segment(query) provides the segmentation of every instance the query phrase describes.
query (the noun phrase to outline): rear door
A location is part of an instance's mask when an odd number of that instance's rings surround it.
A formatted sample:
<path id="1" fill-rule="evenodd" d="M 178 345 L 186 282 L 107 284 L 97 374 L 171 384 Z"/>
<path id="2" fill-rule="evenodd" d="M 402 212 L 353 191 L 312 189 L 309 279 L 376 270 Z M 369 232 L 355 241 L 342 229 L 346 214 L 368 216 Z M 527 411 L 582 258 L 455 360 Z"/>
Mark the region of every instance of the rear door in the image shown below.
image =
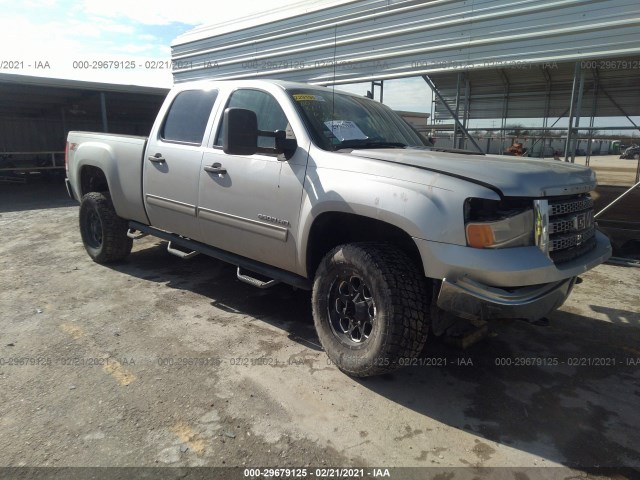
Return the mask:
<path id="1" fill-rule="evenodd" d="M 164 117 L 162 124 L 153 133 L 149 140 L 144 160 L 143 190 L 145 206 L 151 223 L 154 227 L 195 239 L 200 238 L 200 229 L 196 215 L 196 209 L 203 151 L 202 144 L 212 118 L 212 113 L 218 93 L 214 88 L 210 90 L 187 90 L 179 92 L 173 100 Z"/>
<path id="2" fill-rule="evenodd" d="M 281 268 L 292 271 L 296 268 L 296 256 L 295 233 L 298 229 L 300 206 L 308 153 L 301 143 L 300 130 L 297 151 L 289 160 L 279 159 L 276 154 L 261 153 L 245 156 L 226 155 L 221 148 L 225 126 L 223 122 L 218 126 L 212 147 L 206 149 L 202 159 L 203 171 L 200 178 L 198 213 L 204 241 L 217 247 Z M 233 107 L 250 109 L 257 114 L 258 130 L 269 131 L 284 130 L 289 138 L 296 138 L 294 131 L 280 104 L 271 93 L 256 88 L 241 88 L 232 92 L 225 108 Z M 258 147 L 271 148 L 275 146 L 274 138 L 260 136 L 258 140 Z M 213 167 L 225 170 L 222 174 L 209 171 Z"/>

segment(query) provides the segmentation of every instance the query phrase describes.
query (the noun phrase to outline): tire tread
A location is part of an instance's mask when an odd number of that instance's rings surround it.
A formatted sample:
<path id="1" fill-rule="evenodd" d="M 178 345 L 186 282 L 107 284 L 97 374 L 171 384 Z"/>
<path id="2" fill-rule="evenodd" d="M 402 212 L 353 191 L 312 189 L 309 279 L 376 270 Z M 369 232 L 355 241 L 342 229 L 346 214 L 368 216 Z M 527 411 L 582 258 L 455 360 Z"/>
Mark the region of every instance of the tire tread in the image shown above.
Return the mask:
<path id="1" fill-rule="evenodd" d="M 362 256 L 382 274 L 383 280 L 388 290 L 387 295 L 391 300 L 391 310 L 392 316 L 379 352 L 386 360 L 377 364 L 360 365 L 356 367 L 342 365 L 334 359 L 340 369 L 351 376 L 361 377 L 384 374 L 401 367 L 402 359 L 412 359 L 418 356 L 426 343 L 429 326 L 430 297 L 426 279 L 410 258 L 401 250 L 390 244 L 378 242 L 364 242 L 339 245 L 326 255 L 318 271 L 322 275 L 328 263 L 345 249 L 357 249 Z M 320 313 L 317 308 L 316 287 L 314 284 L 314 317 Z M 315 319 L 317 329 L 320 319 Z"/>
<path id="2" fill-rule="evenodd" d="M 88 253 L 95 262 L 102 264 L 115 262 L 124 259 L 131 251 L 133 241 L 126 234 L 128 227 L 127 221 L 116 214 L 109 192 L 89 192 L 82 197 L 81 210 L 84 208 L 95 208 L 102 222 L 103 230 L 102 246 L 98 249 L 92 249 L 85 244 Z M 82 222 L 82 210 L 80 216 L 80 222 Z"/>

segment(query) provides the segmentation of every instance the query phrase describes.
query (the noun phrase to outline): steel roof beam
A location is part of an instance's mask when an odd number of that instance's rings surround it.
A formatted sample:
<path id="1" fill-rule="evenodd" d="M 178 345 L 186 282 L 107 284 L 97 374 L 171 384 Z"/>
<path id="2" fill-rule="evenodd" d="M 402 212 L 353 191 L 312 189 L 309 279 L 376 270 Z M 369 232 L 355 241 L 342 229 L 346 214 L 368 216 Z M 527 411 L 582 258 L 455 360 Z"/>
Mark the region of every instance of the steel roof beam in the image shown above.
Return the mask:
<path id="1" fill-rule="evenodd" d="M 479 146 L 475 140 L 464 127 L 452 109 L 444 99 L 429 77 L 427 75 L 423 75 L 422 77 L 445 107 L 449 112 L 452 116 L 455 123 L 460 130 L 471 142 L 478 152 L 484 153 L 480 146 Z"/>

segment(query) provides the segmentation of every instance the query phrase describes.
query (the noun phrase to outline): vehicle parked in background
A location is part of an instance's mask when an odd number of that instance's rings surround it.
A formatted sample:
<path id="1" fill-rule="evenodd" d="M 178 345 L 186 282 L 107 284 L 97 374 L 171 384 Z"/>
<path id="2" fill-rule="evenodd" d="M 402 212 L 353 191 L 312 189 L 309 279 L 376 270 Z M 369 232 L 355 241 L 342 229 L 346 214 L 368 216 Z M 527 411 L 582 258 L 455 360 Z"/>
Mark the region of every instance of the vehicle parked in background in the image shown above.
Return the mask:
<path id="1" fill-rule="evenodd" d="M 312 309 L 317 334 L 328 356 L 342 371 L 355 376 L 375 375 L 410 363 L 424 348 L 432 316 L 444 311 L 472 319 L 515 318 L 537 321 L 563 304 L 580 274 L 605 261 L 612 253 L 608 239 L 596 229 L 590 192 L 596 187 L 595 173 L 586 167 L 550 160 L 492 156 L 435 148 L 389 108 L 373 100 L 325 88 L 289 82 L 252 80 L 227 82 L 209 81 L 179 84 L 169 93 L 148 138 L 70 131 L 67 146 L 67 184 L 70 195 L 80 202 L 80 231 L 87 252 L 98 264 L 123 260 L 131 251 L 133 240 L 148 233 L 168 241 L 168 252 L 188 259 L 200 252 L 236 265 L 238 279 L 264 289 L 281 282 L 312 291 Z"/>
<path id="2" fill-rule="evenodd" d="M 619 159 L 634 159 L 636 160 L 640 159 L 640 146 L 636 144 L 633 144 L 624 150 L 624 152 L 620 155 Z"/>

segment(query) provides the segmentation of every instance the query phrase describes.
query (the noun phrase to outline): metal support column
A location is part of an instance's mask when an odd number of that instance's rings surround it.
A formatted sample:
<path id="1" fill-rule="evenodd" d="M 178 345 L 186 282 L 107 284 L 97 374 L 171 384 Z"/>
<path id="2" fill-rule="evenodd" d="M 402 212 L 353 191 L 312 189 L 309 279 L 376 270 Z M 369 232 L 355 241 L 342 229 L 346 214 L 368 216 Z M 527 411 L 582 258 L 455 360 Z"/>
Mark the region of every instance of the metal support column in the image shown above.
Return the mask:
<path id="1" fill-rule="evenodd" d="M 598 96 L 599 78 L 597 72 L 594 68 L 593 73 L 593 84 L 592 105 L 589 126 L 589 134 L 585 164 L 588 167 L 590 163 L 590 159 L 592 151 L 593 135 L 593 130 L 595 118 L 597 114 L 597 104 Z"/>
<path id="2" fill-rule="evenodd" d="M 468 130 L 469 113 L 470 103 L 470 83 L 468 78 L 465 74 L 465 93 L 463 117 L 463 129 Z M 459 148 L 464 148 L 464 141 L 462 135 L 459 141 Z"/>
<path id="3" fill-rule="evenodd" d="M 548 72 L 546 68 L 543 68 L 542 71 L 545 78 L 546 85 L 545 94 L 545 101 L 543 123 L 543 128 L 547 128 L 549 119 L 550 101 L 551 83 L 551 79 Z M 545 154 L 546 139 L 546 135 L 547 131 L 544 130 L 541 137 L 542 145 L 539 157 L 543 158 Z M 533 148 L 537 142 L 533 142 L 531 149 L 533 155 Z"/>
<path id="4" fill-rule="evenodd" d="M 435 124 L 436 122 L 435 114 L 436 110 L 436 101 L 432 93 L 431 98 L 431 112 L 430 114 L 431 124 Z"/>
<path id="5" fill-rule="evenodd" d="M 384 80 L 377 81 L 373 80 L 371 82 L 371 90 L 367 93 L 367 97 L 373 99 L 375 99 L 375 88 L 376 86 L 380 87 L 380 97 L 379 102 L 383 104 L 383 90 Z"/>
<path id="6" fill-rule="evenodd" d="M 457 76 L 456 90 L 455 105 L 454 115 L 457 120 L 459 117 L 460 89 L 460 87 L 462 72 L 459 72 Z M 457 148 L 458 134 L 458 130 L 457 125 L 454 126 L 453 139 L 452 144 L 453 148 Z"/>
<path id="7" fill-rule="evenodd" d="M 510 85 L 507 77 L 502 69 L 498 71 L 503 81 L 504 90 L 503 103 L 502 115 L 501 124 L 501 146 L 500 153 L 502 154 L 505 149 L 505 144 L 504 146 L 506 127 L 506 121 L 508 113 L 509 99 L 510 89 Z"/>
<path id="8" fill-rule="evenodd" d="M 106 108 L 106 99 L 105 94 L 104 92 L 100 92 L 101 113 L 102 121 L 103 132 L 108 133 L 107 113 Z"/>
<path id="9" fill-rule="evenodd" d="M 567 130 L 567 134 L 565 146 L 564 159 L 565 162 L 569 161 L 569 154 L 571 143 L 573 130 L 574 108 L 576 93 L 578 86 L 578 80 L 580 69 L 580 63 L 576 61 L 574 69 L 573 82 L 569 110 L 569 121 Z"/>
<path id="10" fill-rule="evenodd" d="M 580 69 L 579 84 L 579 88 L 576 106 L 576 110 L 574 114 L 575 120 L 575 129 L 574 134 L 572 137 L 573 140 L 571 150 L 571 163 L 575 163 L 575 158 L 579 140 L 578 136 L 581 114 L 582 99 L 584 91 L 584 72 Z"/>
<path id="11" fill-rule="evenodd" d="M 422 77 L 432 90 L 434 94 L 451 115 L 456 125 L 460 130 L 462 134 L 466 136 L 471 142 L 477 151 L 481 153 L 484 153 L 473 137 L 469 133 L 463 126 L 453 110 L 447 103 L 442 96 L 435 86 L 432 80 L 426 75 L 422 75 Z"/>

